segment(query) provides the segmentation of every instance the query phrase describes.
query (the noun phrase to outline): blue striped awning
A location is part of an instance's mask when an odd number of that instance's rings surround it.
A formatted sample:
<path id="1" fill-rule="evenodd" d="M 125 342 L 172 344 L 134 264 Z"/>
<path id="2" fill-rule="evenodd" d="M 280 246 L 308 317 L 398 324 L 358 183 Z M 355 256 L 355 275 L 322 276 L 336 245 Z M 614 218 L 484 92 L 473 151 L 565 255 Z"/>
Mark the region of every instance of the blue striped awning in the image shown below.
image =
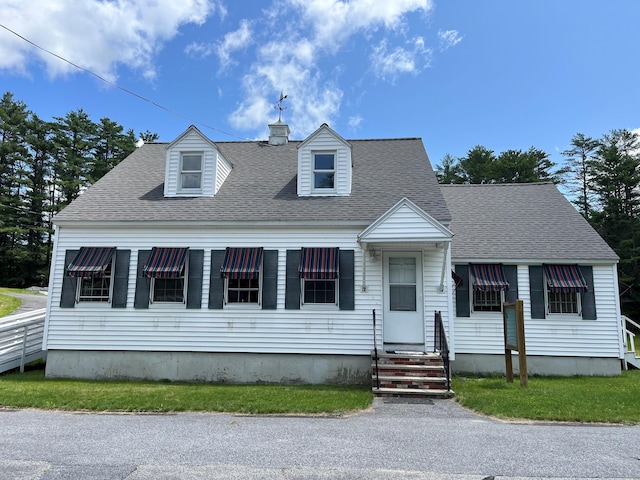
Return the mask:
<path id="1" fill-rule="evenodd" d="M 474 290 L 483 291 L 504 291 L 509 289 L 509 283 L 506 278 L 502 264 L 470 264 L 470 271 L 472 278 Z"/>
<path id="2" fill-rule="evenodd" d="M 258 279 L 262 262 L 263 248 L 257 248 L 226 248 L 224 259 L 221 268 L 221 273 L 223 277 L 234 279 Z"/>
<path id="3" fill-rule="evenodd" d="M 299 269 L 300 276 L 305 279 L 315 279 L 326 280 L 338 278 L 339 272 L 339 248 L 302 248 Z"/>
<path id="4" fill-rule="evenodd" d="M 73 260 L 67 267 L 67 272 L 69 276 L 87 278 L 103 276 L 116 250 L 116 247 L 81 247 L 78 253 Z"/>
<path id="5" fill-rule="evenodd" d="M 586 292 L 588 288 L 586 281 L 577 265 L 544 265 L 544 271 L 548 287 L 551 292 L 558 293 L 581 292 Z"/>
<path id="6" fill-rule="evenodd" d="M 143 276 L 150 278 L 168 279 L 171 278 L 181 278 L 184 274 L 184 268 L 187 255 L 189 248 L 176 248 L 154 247 L 146 264 L 143 268 Z"/>

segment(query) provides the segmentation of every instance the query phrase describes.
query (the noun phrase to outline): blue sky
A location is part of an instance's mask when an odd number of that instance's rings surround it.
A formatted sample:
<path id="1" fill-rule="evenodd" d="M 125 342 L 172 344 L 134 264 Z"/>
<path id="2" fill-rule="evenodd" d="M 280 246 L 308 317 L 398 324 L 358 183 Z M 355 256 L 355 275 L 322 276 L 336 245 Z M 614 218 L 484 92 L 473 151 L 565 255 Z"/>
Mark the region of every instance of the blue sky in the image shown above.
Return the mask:
<path id="1" fill-rule="evenodd" d="M 46 49 L 180 115 L 176 115 L 126 93 L 38 49 L 4 28 L 0 28 L 0 90 L 11 92 L 42 118 L 51 119 L 81 107 L 96 121 L 105 116 L 138 133 L 147 130 L 159 133 L 161 141 L 171 141 L 193 123 L 213 140 L 265 139 L 268 123 L 278 118 L 274 106 L 281 91 L 288 95 L 282 117 L 290 126 L 293 139 L 301 139 L 326 122 L 345 138 L 421 137 L 434 166 L 447 152 L 459 157 L 478 144 L 494 150 L 541 148 L 559 163 L 575 132 L 597 137 L 615 128 L 639 129 L 638 52 L 640 45 L 640 1 L 634 0 L 490 0 L 268 0 L 264 1 L 176 0 L 4 0 L 0 5 L 0 24 Z"/>

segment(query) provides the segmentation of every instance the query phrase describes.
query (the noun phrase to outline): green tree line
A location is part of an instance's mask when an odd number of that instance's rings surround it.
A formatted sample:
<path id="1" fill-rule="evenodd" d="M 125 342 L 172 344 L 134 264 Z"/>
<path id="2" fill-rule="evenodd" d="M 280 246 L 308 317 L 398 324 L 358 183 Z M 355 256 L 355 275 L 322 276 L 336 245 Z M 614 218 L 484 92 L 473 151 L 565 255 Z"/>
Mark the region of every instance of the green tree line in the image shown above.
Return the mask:
<path id="1" fill-rule="evenodd" d="M 62 117 L 55 117 L 50 121 L 43 120 L 23 102 L 15 99 L 12 93 L 6 92 L 0 101 L 0 286 L 15 286 L 46 285 L 52 249 L 52 217 L 135 149 L 136 138 L 132 129 L 125 131 L 121 125 L 105 117 L 95 123 L 83 109 L 71 111 Z M 147 131 L 150 138 L 155 135 Z"/>
<path id="2" fill-rule="evenodd" d="M 457 158 L 447 153 L 436 167 L 439 183 L 495 183 L 552 182 L 561 184 L 571 202 L 620 257 L 618 270 L 621 305 L 624 313 L 635 319 L 640 319 L 640 140 L 637 133 L 624 129 L 614 129 L 598 138 L 593 138 L 580 133 L 574 135 L 567 150 L 562 152 L 565 162 L 561 168 L 551 161 L 548 154 L 533 147 L 527 151 L 509 150 L 497 154 L 483 146 L 477 146 L 469 150 L 465 156 Z"/>

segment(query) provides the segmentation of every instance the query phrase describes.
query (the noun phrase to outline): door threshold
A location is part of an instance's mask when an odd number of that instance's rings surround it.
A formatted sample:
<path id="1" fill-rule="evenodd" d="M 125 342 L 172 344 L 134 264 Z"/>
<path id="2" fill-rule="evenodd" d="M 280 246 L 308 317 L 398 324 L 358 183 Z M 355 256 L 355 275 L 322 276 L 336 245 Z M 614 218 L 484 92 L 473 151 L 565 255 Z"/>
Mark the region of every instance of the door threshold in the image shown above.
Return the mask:
<path id="1" fill-rule="evenodd" d="M 425 348 L 423 344 L 386 344 L 386 342 L 383 346 L 383 350 L 387 352 L 406 353 L 425 353 Z"/>

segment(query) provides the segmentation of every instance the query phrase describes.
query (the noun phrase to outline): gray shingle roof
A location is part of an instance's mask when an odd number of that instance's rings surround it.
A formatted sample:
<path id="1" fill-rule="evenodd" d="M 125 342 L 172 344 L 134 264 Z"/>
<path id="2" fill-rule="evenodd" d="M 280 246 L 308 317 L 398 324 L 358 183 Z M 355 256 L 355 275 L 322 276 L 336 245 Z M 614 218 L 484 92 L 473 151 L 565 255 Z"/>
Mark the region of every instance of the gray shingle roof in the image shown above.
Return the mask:
<path id="1" fill-rule="evenodd" d="M 215 142 L 220 151 L 233 165 L 233 169 L 215 197 L 175 198 L 163 198 L 166 147 L 164 143 L 147 144 L 138 149 L 56 216 L 55 222 L 135 222 L 156 221 L 171 222 L 192 221 L 196 222 L 323 221 L 351 221 L 368 225 L 405 196 L 440 222 L 448 222 L 451 217 L 420 139 L 350 140 L 352 147 L 352 194 L 345 197 L 298 197 L 296 192 L 297 170 L 297 140 L 276 148 L 264 142 Z"/>
<path id="2" fill-rule="evenodd" d="M 452 258 L 457 259 L 477 260 L 520 259 L 547 261 L 618 260 L 615 253 L 552 183 L 533 183 L 528 184 L 464 185 L 442 185 L 442 191 L 453 218 L 451 228 L 455 234 L 452 245 Z"/>

